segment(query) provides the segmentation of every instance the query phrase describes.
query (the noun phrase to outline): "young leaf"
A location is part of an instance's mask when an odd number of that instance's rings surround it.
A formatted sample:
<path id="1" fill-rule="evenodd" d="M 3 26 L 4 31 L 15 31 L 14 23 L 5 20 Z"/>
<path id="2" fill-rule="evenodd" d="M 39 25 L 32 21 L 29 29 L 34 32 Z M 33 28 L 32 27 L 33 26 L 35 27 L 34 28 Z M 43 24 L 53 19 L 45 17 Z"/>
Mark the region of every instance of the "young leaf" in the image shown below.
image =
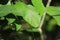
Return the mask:
<path id="1" fill-rule="evenodd" d="M 7 15 L 12 12 L 12 6 L 10 5 L 1 5 L 0 8 L 0 17 L 6 16 Z"/>
<path id="2" fill-rule="evenodd" d="M 36 12 L 37 10 L 40 14 L 42 16 L 45 11 L 45 8 L 42 2 L 42 0 L 31 0 L 32 2 L 32 3 L 36 9 Z"/>
<path id="3" fill-rule="evenodd" d="M 48 31 L 52 31 L 54 28 L 56 24 L 56 21 L 53 19 L 51 19 L 48 24 L 46 28 Z"/>
<path id="4" fill-rule="evenodd" d="M 40 16 L 36 14 L 35 15 L 32 11 L 28 11 L 28 14 L 24 17 L 23 17 L 25 21 L 26 21 L 31 25 L 34 27 L 38 27 L 40 23 Z M 30 13 L 29 14 L 29 12 L 30 12 Z"/>
<path id="5" fill-rule="evenodd" d="M 14 7 L 16 11 L 15 11 L 14 15 L 21 16 L 25 19 L 24 20 L 34 27 L 38 27 L 40 23 L 40 16 L 38 15 L 38 11 L 37 13 L 33 6 L 29 5 L 30 6 L 23 4 L 25 3 L 19 2 L 15 5 L 14 6 Z M 21 9 L 21 7 L 22 7 L 22 8 Z"/>
<path id="6" fill-rule="evenodd" d="M 40 23 L 40 20 L 41 18 L 35 10 L 32 9 L 34 9 L 33 6 L 28 6 L 26 12 L 25 10 L 26 15 L 22 17 L 24 18 L 24 20 L 34 27 L 38 27 Z"/>
<path id="7" fill-rule="evenodd" d="M 19 29 L 23 26 L 20 24 L 15 24 L 16 26 L 16 31 L 21 30 Z"/>
<path id="8" fill-rule="evenodd" d="M 60 7 L 50 6 L 48 7 L 47 8 L 47 13 L 52 16 L 55 15 L 60 15 Z"/>
<path id="9" fill-rule="evenodd" d="M 5 18 L 8 20 L 8 24 L 10 24 L 14 22 L 16 20 L 12 18 Z"/>
<path id="10" fill-rule="evenodd" d="M 17 2 L 13 7 L 14 7 L 13 14 L 17 16 L 24 16 L 25 14 L 25 12 L 27 5 L 21 2 Z"/>
<path id="11" fill-rule="evenodd" d="M 53 16 L 53 17 L 56 21 L 59 26 L 60 26 L 60 16 Z"/>

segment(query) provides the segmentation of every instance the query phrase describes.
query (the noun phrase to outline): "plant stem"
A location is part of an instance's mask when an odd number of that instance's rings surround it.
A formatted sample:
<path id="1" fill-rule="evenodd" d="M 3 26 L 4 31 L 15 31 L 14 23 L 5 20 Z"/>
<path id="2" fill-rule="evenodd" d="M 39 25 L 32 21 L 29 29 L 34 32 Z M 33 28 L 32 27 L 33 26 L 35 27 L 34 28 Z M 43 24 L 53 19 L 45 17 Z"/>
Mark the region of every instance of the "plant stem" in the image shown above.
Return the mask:
<path id="1" fill-rule="evenodd" d="M 43 33 L 42 28 L 44 21 L 44 20 L 46 16 L 46 12 L 44 12 L 41 22 L 41 24 L 40 24 L 38 29 L 41 35 L 41 40 L 44 40 L 44 36 Z M 46 7 L 50 7 L 49 6 L 52 0 L 48 0 Z"/>

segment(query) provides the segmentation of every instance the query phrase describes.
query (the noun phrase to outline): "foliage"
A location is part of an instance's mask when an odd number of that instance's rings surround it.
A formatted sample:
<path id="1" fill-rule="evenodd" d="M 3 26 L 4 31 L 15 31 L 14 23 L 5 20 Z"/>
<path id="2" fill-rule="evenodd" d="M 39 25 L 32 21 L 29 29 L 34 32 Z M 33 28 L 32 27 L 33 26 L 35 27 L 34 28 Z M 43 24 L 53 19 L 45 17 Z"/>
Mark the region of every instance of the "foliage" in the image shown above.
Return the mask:
<path id="1" fill-rule="evenodd" d="M 13 27 L 10 27 L 11 24 L 14 24 L 16 27 L 14 27 L 17 32 L 19 30 L 22 29 L 23 25 L 24 22 L 21 23 L 21 19 L 19 20 L 20 21 L 20 23 L 15 22 L 18 21 L 17 19 L 19 19 L 19 18 L 17 18 L 17 16 L 22 17 L 25 22 L 25 23 L 29 24 L 29 28 L 27 28 L 27 26 L 26 27 L 27 29 L 26 30 L 30 32 L 38 32 L 37 28 L 38 29 L 39 26 L 40 25 L 40 22 L 45 11 L 47 13 L 47 15 L 49 15 L 53 17 L 51 21 L 48 20 L 49 23 L 48 23 L 48 26 L 47 29 L 52 30 L 53 29 L 53 25 L 55 25 L 55 24 L 60 26 L 60 21 L 59 21 L 60 19 L 59 18 L 60 18 L 60 7 L 50 6 L 49 7 L 44 7 L 43 3 L 42 3 L 42 0 L 31 0 L 33 5 L 30 5 L 30 4 L 28 5 L 20 1 L 20 2 L 16 2 L 16 4 L 11 4 L 11 5 L 0 5 L 0 20 L 2 20 L 1 18 L 4 17 L 8 21 L 8 24 L 6 25 L 6 27 L 9 27 L 5 29 L 6 30 L 10 28 L 12 29 Z M 15 18 L 13 18 L 11 17 L 11 18 L 8 18 L 6 17 L 7 15 L 11 14 L 15 16 Z M 56 24 L 56 22 L 58 23 Z M 48 17 L 49 18 L 49 17 Z M 4 20 L 4 19 L 3 20 Z M 54 19 L 54 20 L 53 19 Z M 5 28 L 5 27 L 4 28 Z"/>
<path id="2" fill-rule="evenodd" d="M 42 2 L 42 0 L 32 0 L 32 2 L 37 12 L 38 11 L 40 15 L 41 17 L 45 11 L 45 8 Z"/>

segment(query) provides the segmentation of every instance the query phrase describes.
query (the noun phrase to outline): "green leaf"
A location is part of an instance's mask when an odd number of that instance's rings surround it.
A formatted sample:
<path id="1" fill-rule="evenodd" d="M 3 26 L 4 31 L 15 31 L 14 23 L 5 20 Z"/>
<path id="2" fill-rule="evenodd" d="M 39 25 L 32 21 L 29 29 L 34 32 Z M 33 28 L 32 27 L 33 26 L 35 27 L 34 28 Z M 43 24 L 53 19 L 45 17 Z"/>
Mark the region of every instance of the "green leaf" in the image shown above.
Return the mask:
<path id="1" fill-rule="evenodd" d="M 54 28 L 56 24 L 56 21 L 53 19 L 51 19 L 47 25 L 46 29 L 49 31 L 52 31 Z"/>
<path id="2" fill-rule="evenodd" d="M 60 26 L 60 16 L 53 16 L 53 17 L 56 21 L 59 26 Z"/>
<path id="3" fill-rule="evenodd" d="M 28 14 L 24 17 L 23 17 L 25 21 L 26 21 L 31 25 L 34 27 L 38 27 L 40 23 L 40 16 L 36 14 L 35 15 L 32 11 L 28 11 Z M 29 12 L 30 12 L 30 13 L 29 14 Z"/>
<path id="4" fill-rule="evenodd" d="M 10 5 L 1 5 L 0 8 L 0 17 L 6 16 L 7 15 L 12 12 L 12 6 Z"/>
<path id="5" fill-rule="evenodd" d="M 47 8 L 47 13 L 52 16 L 55 15 L 60 15 L 60 6 L 50 6 L 48 7 Z"/>
<path id="6" fill-rule="evenodd" d="M 15 12 L 14 15 L 21 16 L 25 19 L 24 20 L 34 27 L 38 27 L 40 23 L 40 15 L 39 17 L 38 12 L 36 12 L 35 8 L 33 6 L 24 4 L 25 3 L 19 2 L 15 5 L 14 6 L 14 7 L 16 11 L 13 12 Z M 22 7 L 22 8 L 21 9 L 21 7 Z"/>
<path id="7" fill-rule="evenodd" d="M 12 7 L 14 7 L 13 14 L 17 16 L 24 16 L 25 14 L 25 12 L 27 5 L 22 2 L 18 2 Z"/>
<path id="8" fill-rule="evenodd" d="M 38 27 L 39 26 L 41 17 L 38 15 L 38 11 L 37 13 L 34 9 L 33 11 L 34 8 L 32 6 L 28 6 L 26 12 L 25 10 L 26 15 L 22 17 L 24 18 L 24 20 L 30 24 L 30 25 L 34 27 Z"/>
<path id="9" fill-rule="evenodd" d="M 16 26 L 16 31 L 20 30 L 22 26 L 21 24 L 15 24 Z"/>
<path id="10" fill-rule="evenodd" d="M 32 2 L 32 3 L 36 9 L 36 12 L 37 10 L 40 14 L 42 16 L 45 11 L 46 11 L 44 6 L 42 2 L 42 0 L 31 0 Z"/>
<path id="11" fill-rule="evenodd" d="M 17 19 L 10 18 L 5 18 L 8 20 L 8 24 L 14 23 L 13 22 Z"/>

